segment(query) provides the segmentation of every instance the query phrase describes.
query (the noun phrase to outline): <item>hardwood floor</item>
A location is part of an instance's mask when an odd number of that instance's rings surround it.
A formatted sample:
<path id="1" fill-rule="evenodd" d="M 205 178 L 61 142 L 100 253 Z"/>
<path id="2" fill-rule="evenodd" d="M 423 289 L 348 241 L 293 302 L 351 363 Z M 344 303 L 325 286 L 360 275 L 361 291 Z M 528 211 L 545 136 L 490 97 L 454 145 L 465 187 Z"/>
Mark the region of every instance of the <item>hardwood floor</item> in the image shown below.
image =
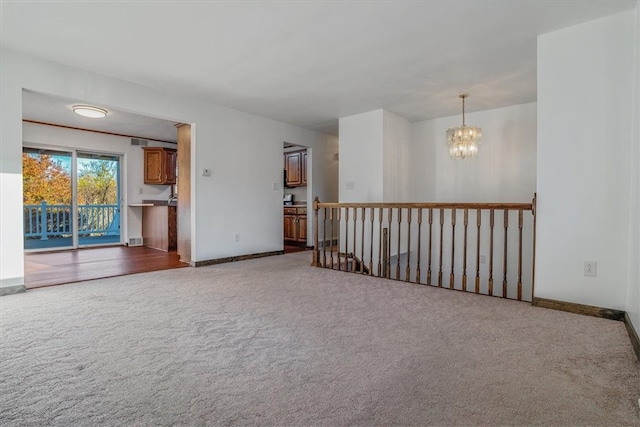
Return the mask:
<path id="1" fill-rule="evenodd" d="M 305 247 L 301 247 L 289 245 L 284 245 L 284 252 L 285 254 L 299 252 L 307 250 Z"/>
<path id="2" fill-rule="evenodd" d="M 25 284 L 27 289 L 123 275 L 152 271 L 184 267 L 189 265 L 180 261 L 177 252 L 165 252 L 145 247 L 114 246 L 108 247 L 50 252 L 25 253 Z"/>

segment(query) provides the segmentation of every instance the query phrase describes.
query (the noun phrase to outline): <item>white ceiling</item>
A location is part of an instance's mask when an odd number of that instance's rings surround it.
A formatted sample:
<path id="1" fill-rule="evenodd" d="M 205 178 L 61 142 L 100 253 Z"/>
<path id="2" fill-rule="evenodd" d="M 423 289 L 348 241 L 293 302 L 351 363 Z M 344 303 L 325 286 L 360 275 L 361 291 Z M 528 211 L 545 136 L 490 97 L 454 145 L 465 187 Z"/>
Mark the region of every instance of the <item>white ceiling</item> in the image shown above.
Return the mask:
<path id="1" fill-rule="evenodd" d="M 74 1 L 2 2 L 0 40 L 3 47 L 165 91 L 206 99 L 214 103 L 323 132 L 336 134 L 338 118 L 382 108 L 414 121 L 460 114 L 459 93 L 468 92 L 467 111 L 483 110 L 536 101 L 536 36 L 542 34 L 635 7 L 636 0 L 537 0 L 313 1 L 114 1 L 86 2 Z"/>
<path id="2" fill-rule="evenodd" d="M 108 113 L 106 117 L 98 119 L 83 117 L 73 112 L 72 107 L 78 104 L 87 104 L 79 100 L 74 100 L 37 93 L 24 90 L 23 95 L 23 119 L 40 122 L 62 125 L 76 128 L 94 130 L 147 139 L 169 142 L 177 142 L 177 130 L 174 122 L 120 111 L 106 107 Z"/>

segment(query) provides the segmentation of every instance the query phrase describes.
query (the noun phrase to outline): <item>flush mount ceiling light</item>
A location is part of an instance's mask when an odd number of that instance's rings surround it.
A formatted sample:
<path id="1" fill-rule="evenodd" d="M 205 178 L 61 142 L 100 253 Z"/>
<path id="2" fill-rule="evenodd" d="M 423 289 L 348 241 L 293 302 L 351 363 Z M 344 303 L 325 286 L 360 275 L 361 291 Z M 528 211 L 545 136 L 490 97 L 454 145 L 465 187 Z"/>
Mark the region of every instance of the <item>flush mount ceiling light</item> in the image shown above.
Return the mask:
<path id="1" fill-rule="evenodd" d="M 85 117 L 94 118 L 104 118 L 107 114 L 107 110 L 100 108 L 92 106 L 86 105 L 75 105 L 71 108 L 75 113 Z"/>
<path id="2" fill-rule="evenodd" d="M 446 135 L 450 156 L 453 159 L 464 159 L 468 158 L 472 159 L 477 158 L 478 148 L 482 135 L 482 131 L 480 127 L 465 126 L 465 99 L 469 94 L 462 94 L 458 96 L 462 99 L 462 126 L 448 129 Z"/>

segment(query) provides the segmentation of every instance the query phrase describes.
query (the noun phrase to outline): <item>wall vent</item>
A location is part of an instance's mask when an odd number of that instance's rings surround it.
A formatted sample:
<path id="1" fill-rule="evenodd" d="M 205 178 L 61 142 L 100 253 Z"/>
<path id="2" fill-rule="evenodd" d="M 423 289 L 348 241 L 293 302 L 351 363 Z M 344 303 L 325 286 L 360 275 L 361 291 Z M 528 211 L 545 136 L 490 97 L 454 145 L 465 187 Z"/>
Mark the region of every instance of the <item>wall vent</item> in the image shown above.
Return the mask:
<path id="1" fill-rule="evenodd" d="M 136 146 L 147 146 L 148 144 L 148 140 L 144 139 L 136 138 L 131 138 L 131 145 Z"/>
<path id="2" fill-rule="evenodd" d="M 143 242 L 143 238 L 141 237 L 136 237 L 132 238 L 129 238 L 129 242 L 128 246 L 132 247 L 135 246 L 142 246 Z"/>

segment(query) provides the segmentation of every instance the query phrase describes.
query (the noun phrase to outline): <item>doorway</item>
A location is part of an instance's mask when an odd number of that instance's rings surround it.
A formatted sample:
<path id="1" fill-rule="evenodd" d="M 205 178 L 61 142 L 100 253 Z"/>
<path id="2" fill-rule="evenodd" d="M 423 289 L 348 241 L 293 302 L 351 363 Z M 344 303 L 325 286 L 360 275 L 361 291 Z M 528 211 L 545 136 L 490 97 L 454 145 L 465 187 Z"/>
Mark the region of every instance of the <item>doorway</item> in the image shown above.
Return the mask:
<path id="1" fill-rule="evenodd" d="M 24 249 L 30 251 L 71 249 L 94 246 L 121 243 L 120 220 L 121 201 L 120 188 L 120 155 L 74 150 L 63 150 L 23 147 L 23 203 Z"/>
<path id="2" fill-rule="evenodd" d="M 283 219 L 283 244 L 285 253 L 295 252 L 309 247 L 308 219 L 308 209 L 310 205 L 310 194 L 308 187 L 311 183 L 310 165 L 311 166 L 310 148 L 292 143 L 284 142 L 283 147 L 284 171 L 284 185 L 283 198 L 284 202 Z"/>

